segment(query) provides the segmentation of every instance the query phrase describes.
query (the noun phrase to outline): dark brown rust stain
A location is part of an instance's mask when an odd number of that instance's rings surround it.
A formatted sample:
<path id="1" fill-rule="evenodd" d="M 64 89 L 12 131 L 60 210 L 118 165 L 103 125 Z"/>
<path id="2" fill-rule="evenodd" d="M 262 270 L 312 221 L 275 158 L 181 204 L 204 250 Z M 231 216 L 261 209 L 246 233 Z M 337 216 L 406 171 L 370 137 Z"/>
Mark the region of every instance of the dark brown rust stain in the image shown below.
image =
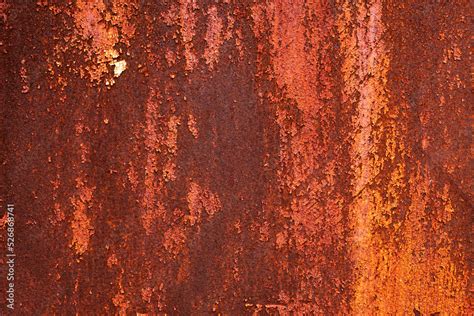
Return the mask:
<path id="1" fill-rule="evenodd" d="M 472 184 L 471 158 L 472 82 L 470 78 L 467 1 L 449 2 L 417 1 L 192 1 L 77 1 L 73 2 L 19 1 L 0 4 L 2 70 L 2 197 L 16 204 L 16 251 L 17 255 L 16 310 L 18 314 L 64 315 L 251 314 L 265 315 L 314 314 L 417 314 L 467 315 L 472 312 L 471 270 Z"/>

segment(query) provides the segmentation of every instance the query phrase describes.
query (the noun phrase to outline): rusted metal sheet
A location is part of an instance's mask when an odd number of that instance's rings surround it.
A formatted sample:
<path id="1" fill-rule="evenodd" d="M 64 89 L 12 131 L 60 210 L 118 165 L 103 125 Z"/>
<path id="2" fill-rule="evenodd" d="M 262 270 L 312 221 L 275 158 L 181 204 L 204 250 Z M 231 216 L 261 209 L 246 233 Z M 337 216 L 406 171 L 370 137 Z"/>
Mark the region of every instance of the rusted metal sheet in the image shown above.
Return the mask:
<path id="1" fill-rule="evenodd" d="M 199 315 L 204 314 L 253 315 L 467 315 L 473 312 L 470 282 L 472 263 L 472 84 L 469 62 L 469 33 L 472 29 L 468 1 L 307 1 L 129 1 L 13 1 L 0 4 L 2 70 L 2 232 L 10 228 L 7 204 L 14 204 L 14 312 L 8 306 L 8 262 L 7 233 L 1 233 L 1 312 L 22 315 Z"/>

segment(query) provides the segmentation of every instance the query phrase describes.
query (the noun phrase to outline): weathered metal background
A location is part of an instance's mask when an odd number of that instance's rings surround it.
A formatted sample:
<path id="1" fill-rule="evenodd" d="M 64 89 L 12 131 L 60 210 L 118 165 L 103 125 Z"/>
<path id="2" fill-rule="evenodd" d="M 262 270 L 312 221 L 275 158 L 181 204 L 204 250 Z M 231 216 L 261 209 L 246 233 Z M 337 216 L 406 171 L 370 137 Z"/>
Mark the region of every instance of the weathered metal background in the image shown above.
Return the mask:
<path id="1" fill-rule="evenodd" d="M 244 314 L 273 315 L 349 314 L 372 315 L 467 315 L 472 313 L 470 279 L 472 266 L 472 89 L 469 42 L 473 13 L 468 1 L 295 0 L 241 1 L 74 1 L 12 1 L 0 4 L 2 76 L 2 186 L 4 201 L 15 202 L 16 254 L 15 312 L 19 315 L 159 315 Z M 5 268 L 5 236 L 2 232 L 2 272 Z M 2 231 L 6 225 L 5 208 L 2 204 Z M 1 313 L 8 312 L 2 295 Z M 2 274 L 1 293 L 7 288 Z"/>

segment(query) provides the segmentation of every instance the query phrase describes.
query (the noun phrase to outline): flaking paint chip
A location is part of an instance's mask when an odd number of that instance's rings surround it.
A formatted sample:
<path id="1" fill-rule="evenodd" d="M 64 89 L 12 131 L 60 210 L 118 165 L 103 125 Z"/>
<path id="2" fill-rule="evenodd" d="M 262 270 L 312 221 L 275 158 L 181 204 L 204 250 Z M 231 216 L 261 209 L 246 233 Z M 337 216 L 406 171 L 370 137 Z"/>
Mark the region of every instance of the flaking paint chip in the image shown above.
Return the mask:
<path id="1" fill-rule="evenodd" d="M 125 71 L 127 67 L 127 64 L 125 60 L 120 60 L 122 61 L 115 61 L 113 62 L 114 68 L 114 75 L 115 77 L 119 77 L 123 71 Z"/>

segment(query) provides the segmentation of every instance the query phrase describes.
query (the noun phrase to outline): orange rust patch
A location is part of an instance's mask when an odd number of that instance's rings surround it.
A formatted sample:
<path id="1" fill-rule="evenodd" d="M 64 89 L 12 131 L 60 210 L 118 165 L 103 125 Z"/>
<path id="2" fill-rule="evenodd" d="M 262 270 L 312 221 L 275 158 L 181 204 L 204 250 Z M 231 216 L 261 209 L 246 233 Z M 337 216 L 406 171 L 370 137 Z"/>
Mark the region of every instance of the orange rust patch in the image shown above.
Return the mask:
<path id="1" fill-rule="evenodd" d="M 218 196 L 210 191 L 203 188 L 199 185 L 197 183 L 191 182 L 189 188 L 187 196 L 187 200 L 189 208 L 190 213 L 188 219 L 191 225 L 201 222 L 203 216 L 203 212 L 205 212 L 209 218 L 218 212 L 221 208 L 221 204 Z"/>
<path id="2" fill-rule="evenodd" d="M 77 195 L 71 198 L 71 202 L 74 208 L 73 219 L 71 224 L 72 234 L 72 239 L 71 246 L 74 247 L 76 254 L 81 255 L 87 251 L 90 239 L 94 231 L 91 220 L 87 214 L 88 212 L 89 204 L 92 199 L 94 188 L 87 187 L 81 178 L 76 179 Z"/>
<path id="3" fill-rule="evenodd" d="M 198 7 L 195 1 L 191 0 L 180 0 L 180 6 L 179 13 L 180 19 L 179 21 L 181 29 L 181 34 L 185 49 L 184 57 L 186 58 L 186 70 L 190 71 L 196 67 L 198 60 L 194 51 L 193 39 L 195 35 L 196 19 L 195 12 Z"/>
<path id="4" fill-rule="evenodd" d="M 217 63 L 219 58 L 220 52 L 220 48 L 224 40 L 222 32 L 223 30 L 223 24 L 222 20 L 218 15 L 217 9 L 215 6 L 211 6 L 208 11 L 208 27 L 205 38 L 207 43 L 207 46 L 204 53 L 204 59 L 212 70 Z"/>
<path id="5" fill-rule="evenodd" d="M 188 117 L 188 125 L 187 123 L 188 129 L 193 136 L 194 138 L 198 138 L 199 132 L 197 127 L 197 123 L 195 118 L 191 113 Z"/>

